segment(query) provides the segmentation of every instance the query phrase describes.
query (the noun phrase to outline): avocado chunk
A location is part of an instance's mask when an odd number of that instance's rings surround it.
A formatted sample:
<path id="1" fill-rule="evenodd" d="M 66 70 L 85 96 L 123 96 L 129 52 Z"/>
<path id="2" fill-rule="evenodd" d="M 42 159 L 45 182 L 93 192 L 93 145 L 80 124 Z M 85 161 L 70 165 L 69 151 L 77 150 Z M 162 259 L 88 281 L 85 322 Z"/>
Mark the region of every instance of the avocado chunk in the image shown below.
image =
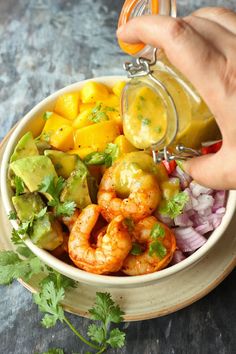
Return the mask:
<path id="1" fill-rule="evenodd" d="M 88 172 L 86 167 L 85 166 L 84 167 L 82 161 L 81 164 L 81 168 L 79 168 L 73 171 L 70 176 L 66 181 L 65 187 L 62 191 L 60 198 L 62 202 L 70 201 L 74 201 L 76 204 L 77 208 L 83 209 L 83 208 L 92 203 L 91 202 L 88 186 L 87 180 L 87 176 Z"/>
<path id="2" fill-rule="evenodd" d="M 33 243 L 39 247 L 47 250 L 52 251 L 63 243 L 63 234 L 59 222 L 53 218 L 53 217 L 50 213 L 46 213 L 43 217 L 38 219 L 34 221 L 33 231 L 30 237 Z"/>
<path id="3" fill-rule="evenodd" d="M 49 176 L 57 177 L 57 174 L 53 165 L 50 159 L 46 156 L 42 156 L 38 155 L 39 156 L 32 156 L 23 158 L 13 162 L 10 165 L 10 170 L 14 172 L 14 174 L 20 177 L 23 181 L 26 186 L 29 190 L 31 192 L 38 190 L 38 187 L 42 182 L 45 177 L 51 175 Z"/>
<path id="4" fill-rule="evenodd" d="M 13 196 L 12 198 L 12 202 L 15 208 L 19 220 L 23 222 L 33 218 L 34 214 L 38 214 L 45 206 L 44 202 L 43 201 L 38 193 L 34 192 L 35 193 L 28 193 L 17 196 Z"/>
<path id="5" fill-rule="evenodd" d="M 51 148 L 50 144 L 45 141 L 36 139 L 35 142 L 36 145 L 39 153 L 40 155 L 44 155 L 44 151 L 47 150 L 49 150 Z"/>
<path id="6" fill-rule="evenodd" d="M 12 155 L 10 159 L 10 162 L 12 162 L 20 159 L 25 157 L 39 155 L 39 153 L 32 134 L 31 132 L 27 132 L 19 141 L 16 146 Z"/>
<path id="7" fill-rule="evenodd" d="M 66 179 L 68 178 L 73 170 L 75 170 L 77 161 L 78 161 L 78 157 L 77 155 L 69 154 L 59 151 L 53 150 L 45 150 L 44 152 L 45 156 L 48 156 L 51 160 L 53 164 L 58 175 L 61 176 Z"/>

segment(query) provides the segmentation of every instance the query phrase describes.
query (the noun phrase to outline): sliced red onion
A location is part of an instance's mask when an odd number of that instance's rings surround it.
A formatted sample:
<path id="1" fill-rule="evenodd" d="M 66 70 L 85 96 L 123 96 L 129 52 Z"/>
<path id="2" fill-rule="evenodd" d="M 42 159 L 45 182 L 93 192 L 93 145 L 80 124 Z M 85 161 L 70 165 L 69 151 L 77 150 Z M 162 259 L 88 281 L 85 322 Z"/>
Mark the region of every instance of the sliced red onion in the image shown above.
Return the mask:
<path id="1" fill-rule="evenodd" d="M 193 208 L 197 211 L 203 211 L 209 208 L 212 208 L 214 203 L 214 199 L 211 195 L 203 194 L 204 195 L 200 195 L 197 200 L 198 204 L 197 202 L 195 205 L 193 203 Z"/>
<path id="2" fill-rule="evenodd" d="M 213 212 L 215 212 L 220 208 L 224 207 L 226 203 L 226 191 L 217 191 L 214 196 L 214 200 L 213 209 L 212 208 Z"/>
<path id="3" fill-rule="evenodd" d="M 173 257 L 171 263 L 173 265 L 178 263 L 185 259 L 186 259 L 186 257 L 181 250 L 176 250 L 173 255 Z"/>
<path id="4" fill-rule="evenodd" d="M 184 214 L 181 214 L 174 218 L 174 222 L 176 226 L 182 226 L 184 227 L 189 226 L 193 226 L 193 222 L 190 219 L 187 213 L 182 213 Z"/>
<path id="5" fill-rule="evenodd" d="M 189 185 L 189 187 L 192 193 L 193 197 L 198 197 L 202 194 L 210 194 L 214 191 L 212 189 L 205 187 L 201 185 L 194 181 L 190 181 L 192 182 Z"/>
<path id="6" fill-rule="evenodd" d="M 207 220 L 205 223 L 200 225 L 195 228 L 195 231 L 202 235 L 203 235 L 211 231 L 213 231 L 214 227 L 213 229 L 212 223 L 211 225 Z"/>
<path id="7" fill-rule="evenodd" d="M 226 210 L 226 208 L 224 207 L 220 207 L 222 208 L 217 209 L 215 213 L 216 214 L 225 214 Z"/>
<path id="8" fill-rule="evenodd" d="M 199 215 L 202 216 L 208 216 L 212 214 L 212 209 L 210 206 L 209 208 L 203 209 L 198 211 Z"/>
<path id="9" fill-rule="evenodd" d="M 171 175 L 172 177 L 176 177 L 179 178 L 180 182 L 181 188 L 184 189 L 188 186 L 192 179 L 189 175 L 184 172 L 178 165 Z"/>
<path id="10" fill-rule="evenodd" d="M 214 229 L 218 227 L 221 223 L 223 216 L 223 214 L 217 214 L 215 213 L 213 214 L 208 217 L 209 221 L 212 225 Z"/>
<path id="11" fill-rule="evenodd" d="M 199 233 L 195 231 L 192 227 L 179 227 L 175 229 L 174 228 L 174 232 L 176 237 L 176 242 L 179 249 L 183 252 L 191 252 L 196 250 L 204 244 L 207 240 L 206 238 Z"/>
<path id="12" fill-rule="evenodd" d="M 159 220 L 165 224 L 170 227 L 174 226 L 174 220 L 171 218 L 165 215 L 158 213 L 156 216 L 158 220 Z"/>

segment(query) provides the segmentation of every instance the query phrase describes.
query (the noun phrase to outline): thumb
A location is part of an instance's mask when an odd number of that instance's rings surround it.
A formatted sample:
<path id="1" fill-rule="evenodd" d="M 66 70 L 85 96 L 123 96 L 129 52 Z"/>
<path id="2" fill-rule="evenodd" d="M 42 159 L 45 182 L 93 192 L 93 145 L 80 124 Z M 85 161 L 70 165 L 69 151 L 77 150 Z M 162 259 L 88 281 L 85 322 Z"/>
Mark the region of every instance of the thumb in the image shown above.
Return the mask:
<path id="1" fill-rule="evenodd" d="M 219 153 L 214 154 L 210 154 L 195 158 L 190 159 L 184 162 L 183 165 L 184 170 L 195 180 L 200 184 L 213 189 L 228 189 L 232 188 L 228 173 L 227 172 L 225 157 L 221 156 L 223 155 L 221 151 L 217 152 Z"/>

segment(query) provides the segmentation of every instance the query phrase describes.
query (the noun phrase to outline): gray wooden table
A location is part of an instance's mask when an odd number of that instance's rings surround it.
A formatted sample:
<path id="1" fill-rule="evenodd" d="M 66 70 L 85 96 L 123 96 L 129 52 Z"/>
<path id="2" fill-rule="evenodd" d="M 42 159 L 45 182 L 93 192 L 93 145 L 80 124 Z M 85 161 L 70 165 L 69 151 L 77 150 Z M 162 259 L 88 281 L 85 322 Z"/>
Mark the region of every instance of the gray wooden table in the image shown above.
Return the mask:
<path id="1" fill-rule="evenodd" d="M 38 102 L 56 90 L 78 80 L 100 75 L 123 74 L 122 64 L 125 59 L 118 46 L 115 37 L 115 31 L 118 16 L 123 0 L 115 0 L 0 0 L 0 139 L 4 137 L 8 130 L 28 111 Z M 236 352 L 236 275 L 234 271 L 220 286 L 203 299 L 185 309 L 170 315 L 152 320 L 133 323 L 125 323 L 120 326 L 127 331 L 127 345 L 118 353 L 135 354 L 231 354 Z M 31 294 L 16 282 L 8 287 L 0 287 L 0 354 L 28 354 L 45 351 L 52 347 L 63 347 L 66 354 L 74 352 L 84 353 L 86 349 L 66 327 L 59 325 L 49 330 L 43 329 L 40 325 L 41 316 L 31 299 Z M 236 0 L 188 0 L 177 0 L 180 15 L 186 14 L 199 7 L 212 5 L 225 6 L 236 9 Z M 69 315 L 72 321 L 85 335 L 89 320 Z M 108 353 L 116 353 L 111 349 Z"/>

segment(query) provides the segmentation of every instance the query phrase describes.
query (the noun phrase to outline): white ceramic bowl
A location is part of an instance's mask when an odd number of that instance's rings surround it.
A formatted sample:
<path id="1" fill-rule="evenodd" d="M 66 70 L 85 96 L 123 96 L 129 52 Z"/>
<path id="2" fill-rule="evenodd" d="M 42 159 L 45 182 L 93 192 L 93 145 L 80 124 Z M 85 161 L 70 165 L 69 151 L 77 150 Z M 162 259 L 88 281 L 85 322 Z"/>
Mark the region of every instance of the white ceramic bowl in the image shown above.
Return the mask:
<path id="1" fill-rule="evenodd" d="M 98 275 L 86 272 L 71 265 L 65 263 L 53 256 L 48 252 L 35 246 L 30 239 L 26 240 L 27 245 L 35 255 L 36 255 L 49 266 L 55 269 L 61 273 L 75 280 L 96 286 L 123 287 L 131 287 L 144 286 L 161 280 L 177 272 L 185 270 L 201 260 L 223 235 L 234 214 L 236 206 L 236 191 L 230 191 L 227 202 L 226 212 L 220 225 L 211 235 L 205 244 L 191 256 L 179 263 L 170 267 L 154 273 L 138 276 L 120 277 L 105 275 Z M 45 99 L 33 108 L 19 123 L 9 138 L 4 154 L 1 169 L 1 183 L 2 199 L 5 210 L 7 214 L 14 208 L 11 201 L 12 192 L 7 182 L 8 165 L 10 157 L 16 144 L 25 133 L 30 130 L 35 137 L 41 132 L 42 126 L 39 125 L 38 118 L 46 111 L 53 110 L 55 102 L 58 96 L 65 93 L 80 90 L 86 81 L 96 81 L 101 82 L 109 86 L 113 86 L 116 81 L 126 79 L 124 77 L 114 76 L 107 76 L 79 82 L 66 87 L 58 91 Z M 17 222 L 13 220 L 11 222 L 13 227 L 17 228 Z"/>

